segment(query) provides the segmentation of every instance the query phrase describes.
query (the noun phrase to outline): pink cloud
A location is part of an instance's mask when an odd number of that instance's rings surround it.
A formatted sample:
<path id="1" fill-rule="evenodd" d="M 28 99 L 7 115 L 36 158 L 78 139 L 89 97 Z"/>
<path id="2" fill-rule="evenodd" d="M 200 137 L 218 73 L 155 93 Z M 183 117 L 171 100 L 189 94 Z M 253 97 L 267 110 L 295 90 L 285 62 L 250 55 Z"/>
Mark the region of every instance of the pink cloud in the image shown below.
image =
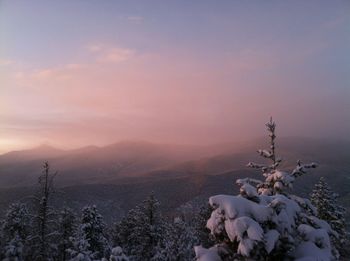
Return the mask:
<path id="1" fill-rule="evenodd" d="M 135 56 L 135 50 L 129 48 L 125 48 L 117 46 L 107 44 L 103 44 L 99 43 L 101 44 L 90 44 L 86 46 L 86 48 L 92 55 L 97 62 L 102 63 L 117 63 L 125 61 Z"/>
<path id="2" fill-rule="evenodd" d="M 11 65 L 15 63 L 15 61 L 7 59 L 0 59 L 0 66 L 6 66 Z"/>
<path id="3" fill-rule="evenodd" d="M 99 54 L 98 58 L 97 56 L 97 61 L 100 62 L 113 63 L 117 63 L 125 61 L 130 59 L 135 53 L 133 50 L 125 48 L 114 47 L 106 50 Z"/>
<path id="4" fill-rule="evenodd" d="M 182 143 L 220 142 L 238 137 L 243 139 L 253 135 L 262 122 L 252 123 L 252 118 L 267 119 L 273 110 L 277 116 L 294 112 L 302 107 L 302 100 L 292 112 L 287 111 L 292 107 L 285 105 L 286 92 L 278 92 L 278 87 L 283 85 L 285 80 L 277 75 L 267 82 L 250 76 L 267 69 L 278 68 L 284 62 L 290 62 L 289 55 L 283 57 L 258 50 L 247 49 L 227 55 L 226 59 L 220 59 L 220 63 L 213 62 L 211 58 L 199 58 L 178 50 L 144 54 L 127 49 L 104 45 L 89 53 L 88 61 L 67 61 L 66 64 L 49 68 L 33 69 L 23 68 L 8 75 L 7 86 L 1 90 L 0 105 L 6 105 L 5 115 L 12 115 L 3 120 L 3 125 L 8 124 L 22 127 L 6 131 L 2 130 L 5 138 L 17 137 L 21 140 L 32 140 L 38 143 L 48 141 L 53 144 L 57 142 L 67 146 L 76 146 L 91 143 L 98 144 L 112 142 L 122 139 L 149 139 L 160 142 L 171 141 Z M 104 59 L 97 61 L 99 57 Z"/>

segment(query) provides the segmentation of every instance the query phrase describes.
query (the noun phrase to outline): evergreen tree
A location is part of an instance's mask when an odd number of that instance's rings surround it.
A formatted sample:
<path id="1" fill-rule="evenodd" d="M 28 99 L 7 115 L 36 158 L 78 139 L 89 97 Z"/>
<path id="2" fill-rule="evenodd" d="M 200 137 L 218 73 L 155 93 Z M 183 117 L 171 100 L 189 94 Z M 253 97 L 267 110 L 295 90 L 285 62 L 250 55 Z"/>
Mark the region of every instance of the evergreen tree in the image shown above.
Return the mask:
<path id="1" fill-rule="evenodd" d="M 20 261 L 24 260 L 23 246 L 23 241 L 20 236 L 16 233 L 13 239 L 5 246 L 5 250 L 4 257 L 3 261 Z"/>
<path id="2" fill-rule="evenodd" d="M 101 259 L 109 254 L 109 246 L 108 241 L 105 235 L 105 230 L 106 226 L 103 221 L 103 217 L 99 214 L 95 205 L 91 206 L 87 206 L 83 208 L 80 223 L 77 232 L 75 236 L 72 240 L 73 248 L 69 251 L 73 257 L 73 260 L 81 260 L 79 259 L 82 255 L 87 260 L 88 258 Z"/>
<path id="3" fill-rule="evenodd" d="M 215 242 L 213 237 L 211 236 L 210 231 L 206 226 L 207 221 L 210 217 L 212 210 L 212 209 L 209 204 L 204 204 L 204 205 L 200 207 L 199 211 L 195 214 L 193 219 L 191 223 L 194 228 L 195 232 L 195 236 L 197 239 L 200 245 L 204 247 L 208 247 L 214 244 Z"/>
<path id="4" fill-rule="evenodd" d="M 335 234 L 327 222 L 316 217 L 316 210 L 309 200 L 290 194 L 295 179 L 306 173 L 307 169 L 316 167 L 316 163 L 302 164 L 299 160 L 295 169 L 290 173 L 279 170 L 281 159 L 276 156 L 275 142 L 276 138 L 275 130 L 276 124 L 271 120 L 266 124 L 270 139 L 270 148 L 266 150 L 258 150 L 259 155 L 269 160 L 270 164 L 258 164 L 250 162 L 247 166 L 261 170 L 266 180 L 262 181 L 248 178 L 238 179 L 236 183 L 240 186 L 240 195 L 236 196 L 226 195 L 218 195 L 210 197 L 209 202 L 214 210 L 206 224 L 218 243 L 214 247 L 207 249 L 196 247 L 196 255 L 198 260 L 318 260 L 323 261 L 336 259 L 336 251 L 330 241 L 330 236 Z"/>
<path id="5" fill-rule="evenodd" d="M 59 229 L 58 230 L 59 233 L 57 242 L 58 244 L 58 259 L 63 261 L 68 260 L 68 255 L 67 250 L 73 248 L 73 246 L 72 242 L 70 239 L 75 235 L 77 223 L 76 225 L 76 217 L 74 213 L 70 208 L 64 207 L 60 213 L 59 212 L 58 225 Z"/>
<path id="6" fill-rule="evenodd" d="M 23 260 L 25 253 L 27 245 L 27 240 L 29 231 L 30 223 L 30 218 L 28 210 L 26 204 L 15 203 L 10 205 L 6 213 L 5 218 L 2 223 L 1 230 L 1 242 L 4 247 L 2 255 L 6 260 Z"/>
<path id="7" fill-rule="evenodd" d="M 341 256 L 344 256 L 348 254 L 345 246 L 349 244 L 348 239 L 349 235 L 346 230 L 345 216 L 345 208 L 339 205 L 338 200 L 337 202 L 338 195 L 332 191 L 329 185 L 328 185 L 322 176 L 319 181 L 315 186 L 311 195 L 311 203 L 315 206 L 317 210 L 317 214 L 318 218 L 322 219 L 328 222 L 334 231 L 337 232 L 337 236 L 332 236 L 331 238 L 334 244 L 340 252 Z"/>
<path id="8" fill-rule="evenodd" d="M 159 248 L 157 250 L 155 255 L 152 260 L 163 261 L 163 260 L 172 261 L 193 260 L 195 254 L 193 247 L 198 244 L 198 240 L 195 235 L 195 231 L 193 227 L 192 227 L 181 219 L 182 218 L 176 217 L 173 223 L 167 224 L 167 228 L 164 236 Z"/>
<path id="9" fill-rule="evenodd" d="M 159 209 L 159 203 L 153 194 L 144 201 L 142 205 L 130 210 L 126 217 L 122 219 L 120 223 L 116 225 L 114 233 L 114 244 L 122 247 L 130 257 L 133 260 L 150 260 L 156 256 L 157 252 L 164 247 L 163 240 L 166 228 Z"/>
<path id="10" fill-rule="evenodd" d="M 78 230 L 76 232 L 75 236 L 71 238 L 72 244 L 72 248 L 69 248 L 67 251 L 70 257 L 69 260 L 72 261 L 92 261 L 96 258 L 95 257 L 94 253 L 89 249 L 91 249 L 91 245 L 89 244 L 86 232 L 83 226 L 79 226 Z"/>
<path id="11" fill-rule="evenodd" d="M 43 172 L 41 176 L 39 176 L 39 189 L 36 196 L 34 198 L 34 210 L 35 212 L 32 217 L 33 223 L 33 229 L 30 236 L 31 242 L 31 247 L 32 251 L 30 260 L 34 260 L 43 261 L 51 260 L 57 251 L 57 245 L 55 244 L 55 240 L 57 237 L 57 219 L 55 221 L 56 213 L 50 204 L 52 195 L 54 192 L 54 186 L 53 182 L 57 172 L 51 174 L 49 163 L 45 162 L 43 165 Z"/>

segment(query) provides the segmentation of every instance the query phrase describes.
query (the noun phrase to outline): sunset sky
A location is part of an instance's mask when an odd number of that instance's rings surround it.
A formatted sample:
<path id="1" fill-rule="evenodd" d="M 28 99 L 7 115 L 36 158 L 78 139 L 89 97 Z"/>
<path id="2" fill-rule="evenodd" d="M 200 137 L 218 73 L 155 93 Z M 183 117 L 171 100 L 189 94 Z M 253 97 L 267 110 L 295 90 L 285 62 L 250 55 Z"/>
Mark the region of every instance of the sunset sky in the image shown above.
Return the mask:
<path id="1" fill-rule="evenodd" d="M 349 140 L 350 130 L 350 1 L 189 1 L 126 1 L 34 1 L 0 0 L 0 153 L 47 143 L 64 149 L 92 144 L 101 145 L 124 140 L 145 140 L 170 143 L 208 144 L 250 139 L 265 134 L 263 125 L 272 114 L 279 126 L 278 133 L 282 136 L 330 137 Z"/>

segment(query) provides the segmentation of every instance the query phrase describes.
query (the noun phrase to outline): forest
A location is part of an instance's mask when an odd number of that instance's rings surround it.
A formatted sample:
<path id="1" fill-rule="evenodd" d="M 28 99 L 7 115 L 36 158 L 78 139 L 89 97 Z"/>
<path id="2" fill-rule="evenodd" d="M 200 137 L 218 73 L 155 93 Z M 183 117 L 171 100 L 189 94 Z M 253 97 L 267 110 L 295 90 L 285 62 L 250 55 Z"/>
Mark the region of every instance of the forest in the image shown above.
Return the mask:
<path id="1" fill-rule="evenodd" d="M 260 180 L 242 177 L 235 182 L 240 188 L 240 195 L 216 195 L 209 198 L 208 203 L 201 206 L 199 211 L 190 215 L 167 216 L 162 214 L 159 201 L 152 193 L 142 202 L 127 213 L 122 219 L 110 226 L 106 224 L 96 205 L 88 205 L 79 211 L 63 206 L 60 210 L 51 205 L 52 198 L 56 196 L 55 178 L 58 173 L 51 170 L 48 161 L 43 164 L 42 173 L 38 178 L 37 192 L 23 202 L 11 203 L 1 223 L 1 234 L 0 247 L 2 260 L 61 260 L 82 261 L 105 260 L 115 261 L 138 260 L 252 260 L 327 260 L 344 259 L 348 257 L 349 233 L 346 229 L 345 210 L 337 201 L 337 195 L 321 176 L 308 199 L 292 194 L 293 183 L 296 178 L 302 178 L 308 171 L 317 167 L 316 163 L 303 164 L 300 159 L 292 172 L 286 172 L 278 169 L 282 159 L 276 155 L 276 123 L 271 119 L 266 125 L 269 138 L 269 149 L 258 149 L 258 154 L 270 164 L 249 162 L 246 166 L 260 171 L 265 180 Z"/>

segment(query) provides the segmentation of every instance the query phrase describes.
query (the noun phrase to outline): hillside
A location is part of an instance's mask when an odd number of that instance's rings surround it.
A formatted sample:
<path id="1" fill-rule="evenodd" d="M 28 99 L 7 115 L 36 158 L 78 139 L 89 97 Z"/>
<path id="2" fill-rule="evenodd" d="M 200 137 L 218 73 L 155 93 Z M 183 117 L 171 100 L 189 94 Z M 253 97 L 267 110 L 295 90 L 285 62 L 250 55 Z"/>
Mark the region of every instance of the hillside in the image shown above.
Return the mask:
<path id="1" fill-rule="evenodd" d="M 162 200 L 163 209 L 170 214 L 184 204 L 194 202 L 205 202 L 208 196 L 219 193 L 237 193 L 238 188 L 234 183 L 237 178 L 249 176 L 254 177 L 259 177 L 260 173 L 247 169 L 244 164 L 251 160 L 258 160 L 255 149 L 260 143 L 263 147 L 263 142 L 259 140 L 254 142 L 255 148 L 249 144 L 239 149 L 225 147 L 220 155 L 220 150 L 216 147 L 216 151 L 208 147 L 201 151 L 199 147 L 181 147 L 166 145 L 157 145 L 149 143 L 121 143 L 101 148 L 97 147 L 90 147 L 69 151 L 59 151 L 55 149 L 50 149 L 52 157 L 49 159 L 53 169 L 59 171 L 56 183 L 58 190 L 56 197 L 57 205 L 64 203 L 79 210 L 84 204 L 96 203 L 109 221 L 124 215 L 126 211 L 140 202 L 152 191 Z M 329 183 L 340 195 L 341 201 L 350 209 L 350 158 L 349 142 L 333 142 L 307 139 L 281 138 L 279 149 L 280 155 L 289 160 L 283 163 L 284 168 L 292 168 L 298 158 L 319 162 L 320 167 L 296 182 L 296 189 L 304 195 L 310 193 L 313 185 L 321 176 L 325 177 Z M 35 183 L 42 162 L 46 159 L 45 155 L 36 154 L 36 158 L 30 157 L 27 150 L 24 154 L 29 158 L 22 156 L 6 163 L 10 154 L 0 156 L 0 183 L 3 188 L 0 191 L 0 205 L 3 210 L 9 202 L 22 199 L 31 194 L 34 188 L 27 185 Z M 16 153 L 21 156 L 21 151 Z"/>

